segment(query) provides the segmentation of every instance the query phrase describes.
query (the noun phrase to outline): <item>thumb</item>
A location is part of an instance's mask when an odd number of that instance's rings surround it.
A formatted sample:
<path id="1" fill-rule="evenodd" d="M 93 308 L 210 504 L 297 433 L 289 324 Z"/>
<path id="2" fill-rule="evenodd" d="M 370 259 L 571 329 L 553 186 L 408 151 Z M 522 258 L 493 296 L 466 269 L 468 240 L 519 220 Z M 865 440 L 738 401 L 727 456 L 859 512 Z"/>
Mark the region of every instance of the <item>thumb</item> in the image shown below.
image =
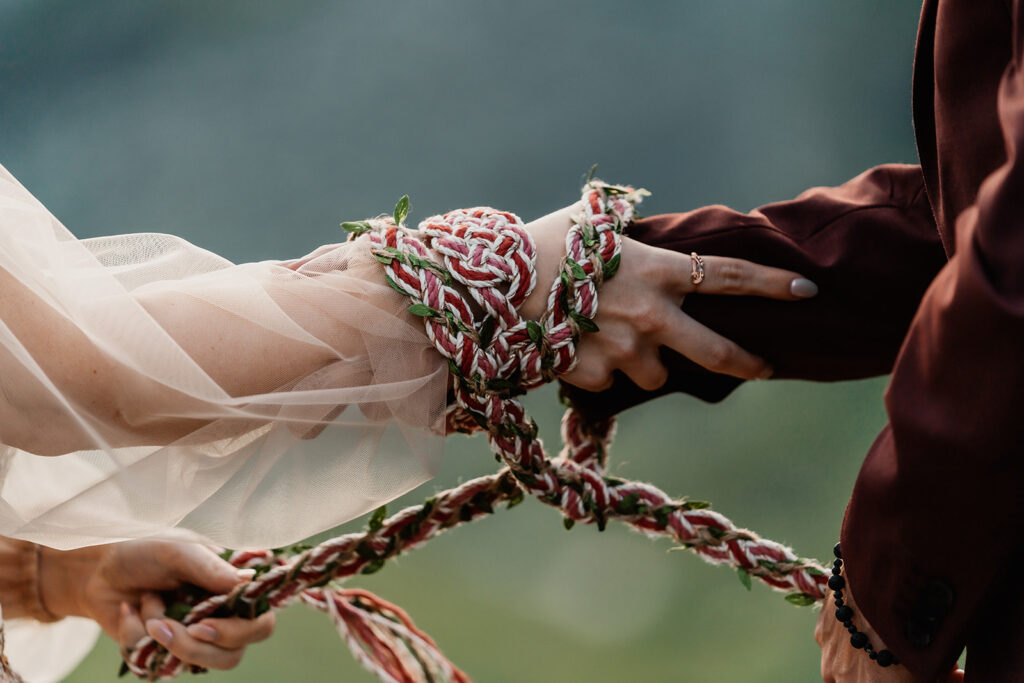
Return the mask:
<path id="1" fill-rule="evenodd" d="M 206 547 L 198 544 L 180 544 L 170 564 L 179 580 L 191 583 L 214 593 L 228 593 L 240 582 L 244 580 L 237 569 Z"/>

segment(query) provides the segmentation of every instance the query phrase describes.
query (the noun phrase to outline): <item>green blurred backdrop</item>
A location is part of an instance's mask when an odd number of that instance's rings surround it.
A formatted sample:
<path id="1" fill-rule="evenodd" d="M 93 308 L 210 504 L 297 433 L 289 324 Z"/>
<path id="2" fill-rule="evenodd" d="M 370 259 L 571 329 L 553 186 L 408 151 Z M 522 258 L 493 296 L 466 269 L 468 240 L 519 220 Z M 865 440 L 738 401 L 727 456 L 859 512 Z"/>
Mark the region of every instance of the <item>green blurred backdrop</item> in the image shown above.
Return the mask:
<path id="1" fill-rule="evenodd" d="M 398 1 L 115 0 L 96 4 L 53 0 L 0 0 L 0 160 L 79 237 L 134 231 L 171 232 L 237 261 L 296 256 L 341 238 L 336 223 L 388 211 L 403 192 L 412 195 L 413 220 L 453 206 L 491 204 L 533 218 L 574 200 L 584 170 L 599 161 L 602 178 L 649 187 L 648 215 L 721 202 L 744 210 L 818 185 L 839 183 L 874 164 L 915 159 L 910 118 L 910 80 L 918 4 L 911 1 L 662 1 L 444 0 Z M 793 607 L 760 585 L 748 594 L 733 573 L 619 528 L 563 530 L 557 513 L 532 503 L 458 530 L 359 582 L 404 607 L 478 681 L 809 681 L 817 678 L 818 651 L 811 637 L 815 612 Z M 710 501 L 734 520 L 819 559 L 829 555 L 862 455 L 884 422 L 881 379 L 836 385 L 771 382 L 744 386 L 718 407 L 677 395 L 624 414 L 611 466 L 619 475 L 652 480 L 670 492 Z M 372 681 L 353 662 L 325 617 L 295 608 L 282 613 L 275 638 L 252 648 L 238 670 L 206 676 L 212 681 Z M 409 503 L 495 466 L 480 439 L 453 438 L 440 476 L 406 498 Z M 69 681 L 113 682 L 119 661 L 114 645 L 105 638 Z M 558 405 L 547 390 L 528 400 L 549 443 L 557 442 Z"/>

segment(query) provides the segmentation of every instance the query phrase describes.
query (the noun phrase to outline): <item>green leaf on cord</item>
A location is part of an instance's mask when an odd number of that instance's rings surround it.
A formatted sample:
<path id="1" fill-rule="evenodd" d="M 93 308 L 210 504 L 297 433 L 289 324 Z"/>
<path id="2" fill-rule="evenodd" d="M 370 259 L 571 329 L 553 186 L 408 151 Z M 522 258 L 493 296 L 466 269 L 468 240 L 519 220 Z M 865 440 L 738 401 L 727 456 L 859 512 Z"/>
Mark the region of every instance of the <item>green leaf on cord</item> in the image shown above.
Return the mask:
<path id="1" fill-rule="evenodd" d="M 571 271 L 574 278 L 578 280 L 584 280 L 587 276 L 582 266 L 572 258 L 567 258 L 566 261 Z"/>
<path id="2" fill-rule="evenodd" d="M 380 262 L 386 265 L 390 265 L 393 261 L 395 257 L 393 256 L 388 256 L 380 254 L 374 254 L 374 258 Z"/>
<path id="3" fill-rule="evenodd" d="M 180 622 L 188 615 L 192 608 L 192 606 L 187 603 L 181 602 L 175 602 L 166 608 L 165 612 L 165 616 Z"/>
<path id="4" fill-rule="evenodd" d="M 752 581 L 751 576 L 747 570 L 743 568 L 738 568 L 737 571 L 738 577 L 741 583 L 748 591 L 752 590 Z"/>
<path id="5" fill-rule="evenodd" d="M 621 260 L 621 254 L 616 254 L 604 264 L 603 271 L 603 276 L 606 280 L 612 278 L 616 273 L 619 268 Z"/>
<path id="6" fill-rule="evenodd" d="M 797 593 L 790 593 L 785 596 L 785 600 L 791 604 L 802 607 L 810 606 L 816 604 L 816 599 L 812 596 L 805 593 L 799 592 Z"/>
<path id="7" fill-rule="evenodd" d="M 408 195 L 404 195 L 397 203 L 393 213 L 394 221 L 396 225 L 401 225 L 409 214 L 410 202 Z"/>
<path id="8" fill-rule="evenodd" d="M 416 303 L 407 307 L 407 311 L 412 314 L 421 317 L 431 317 L 438 316 L 439 312 L 427 305 L 422 303 Z"/>
<path id="9" fill-rule="evenodd" d="M 688 500 L 683 503 L 682 507 L 687 510 L 694 510 L 707 509 L 711 507 L 711 503 L 706 501 L 692 500 Z"/>
<path id="10" fill-rule="evenodd" d="M 536 321 L 527 321 L 526 325 L 529 338 L 539 347 L 544 336 L 543 329 Z"/>
<path id="11" fill-rule="evenodd" d="M 598 164 L 596 163 L 591 166 L 588 172 L 584 185 L 588 184 L 593 180 Z"/>
<path id="12" fill-rule="evenodd" d="M 387 509 L 384 504 L 376 509 L 370 518 L 368 524 L 368 530 L 371 532 L 375 532 L 381 528 L 386 517 Z"/>
<path id="13" fill-rule="evenodd" d="M 574 519 L 567 517 L 563 517 L 563 525 L 566 530 L 570 530 L 574 527 L 575 523 Z"/>
<path id="14" fill-rule="evenodd" d="M 408 296 L 407 292 L 400 287 L 391 277 L 385 274 L 385 278 L 388 285 L 396 291 L 404 296 Z"/>
<path id="15" fill-rule="evenodd" d="M 570 311 L 569 315 L 577 324 L 582 331 L 591 333 L 600 331 L 598 325 L 591 319 L 575 311 Z"/>
<path id="16" fill-rule="evenodd" d="M 637 506 L 639 499 L 639 494 L 634 492 L 626 495 L 621 498 L 616 505 L 616 509 L 619 514 L 636 514 Z"/>
<path id="17" fill-rule="evenodd" d="M 493 316 L 487 316 L 480 325 L 479 340 L 480 346 L 486 349 L 491 343 L 495 329 L 496 321 Z"/>
<path id="18" fill-rule="evenodd" d="M 384 567 L 385 563 L 385 559 L 377 559 L 368 563 L 360 572 L 367 575 L 372 574 L 377 572 Z"/>
<path id="19" fill-rule="evenodd" d="M 340 225 L 345 231 L 357 234 L 367 231 L 371 228 L 370 224 L 366 221 L 356 221 L 354 222 L 342 222 Z"/>

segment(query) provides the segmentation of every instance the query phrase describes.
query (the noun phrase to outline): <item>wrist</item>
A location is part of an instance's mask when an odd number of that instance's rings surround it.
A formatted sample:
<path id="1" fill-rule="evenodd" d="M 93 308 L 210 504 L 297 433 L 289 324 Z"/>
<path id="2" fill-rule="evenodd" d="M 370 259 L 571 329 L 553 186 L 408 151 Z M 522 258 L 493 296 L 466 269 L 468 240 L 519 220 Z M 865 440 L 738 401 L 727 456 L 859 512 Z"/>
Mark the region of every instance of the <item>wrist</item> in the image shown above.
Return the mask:
<path id="1" fill-rule="evenodd" d="M 88 616 L 84 591 L 93 570 L 102 551 L 102 546 L 89 547 L 65 551 L 40 546 L 38 550 L 38 593 L 41 607 L 55 618 L 63 618 L 69 616 Z"/>
<path id="2" fill-rule="evenodd" d="M 571 217 L 581 208 L 577 203 L 528 223 L 525 228 L 533 239 L 537 254 L 536 263 L 537 283 L 533 291 L 523 303 L 521 311 L 524 318 L 537 321 L 547 309 L 547 299 L 552 285 L 559 272 L 561 261 L 565 253 L 565 242 L 567 234 L 572 225 Z"/>
<path id="3" fill-rule="evenodd" d="M 16 618 L 29 618 L 42 622 L 50 622 L 58 620 L 60 616 L 50 612 L 43 602 L 39 572 L 42 547 L 30 542 L 0 536 L 0 604 L 4 605 L 4 616 Z"/>

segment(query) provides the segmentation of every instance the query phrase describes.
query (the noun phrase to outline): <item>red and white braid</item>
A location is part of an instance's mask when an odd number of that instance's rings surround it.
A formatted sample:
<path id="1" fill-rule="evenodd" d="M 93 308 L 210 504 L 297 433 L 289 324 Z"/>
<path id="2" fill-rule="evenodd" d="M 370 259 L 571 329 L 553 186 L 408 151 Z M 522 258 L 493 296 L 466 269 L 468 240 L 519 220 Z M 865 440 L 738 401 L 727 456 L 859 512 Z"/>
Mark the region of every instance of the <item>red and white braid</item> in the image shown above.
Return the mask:
<path id="1" fill-rule="evenodd" d="M 588 424 L 570 407 L 562 421 L 563 452 L 555 459 L 547 458 L 535 425 L 515 396 L 570 370 L 581 331 L 595 330 L 598 286 L 618 269 L 622 234 L 644 192 L 595 180 L 584 186 L 582 208 L 566 238 L 566 256 L 548 298 L 548 311 L 539 323 L 523 319 L 517 311 L 536 284 L 534 244 L 516 215 L 485 208 L 454 211 L 424 221 L 416 233 L 392 219 L 381 218 L 344 225 L 358 236 L 371 241 L 373 253 L 385 266 L 388 283 L 414 301 L 408 310 L 423 317 L 428 337 L 449 363 L 455 381 L 455 396 L 446 416 L 446 431 L 487 431 L 490 444 L 505 468 L 493 475 L 479 477 L 384 519 L 382 510 L 371 519 L 368 531 L 342 536 L 290 554 L 268 551 L 227 553 L 230 563 L 260 571 L 252 581 L 230 593 L 197 601 L 183 595 L 185 625 L 213 615 L 252 616 L 299 600 L 328 614 L 358 660 L 385 681 L 469 680 L 400 609 L 362 590 L 342 589 L 333 584 L 354 574 L 376 572 L 389 559 L 418 546 L 447 529 L 490 515 L 498 504 L 517 505 L 527 493 L 562 512 L 567 528 L 578 521 L 603 527 L 615 518 L 646 534 L 669 537 L 714 564 L 728 564 L 784 592 L 793 603 L 805 604 L 823 599 L 827 576 L 818 563 L 797 557 L 791 549 L 738 527 L 703 503 L 674 499 L 652 485 L 609 477 L 605 469 L 615 421 Z M 128 669 L 148 680 L 172 677 L 188 668 L 154 641 L 146 637 L 125 655 Z M 459 289 L 464 289 L 483 314 L 481 321 Z"/>

